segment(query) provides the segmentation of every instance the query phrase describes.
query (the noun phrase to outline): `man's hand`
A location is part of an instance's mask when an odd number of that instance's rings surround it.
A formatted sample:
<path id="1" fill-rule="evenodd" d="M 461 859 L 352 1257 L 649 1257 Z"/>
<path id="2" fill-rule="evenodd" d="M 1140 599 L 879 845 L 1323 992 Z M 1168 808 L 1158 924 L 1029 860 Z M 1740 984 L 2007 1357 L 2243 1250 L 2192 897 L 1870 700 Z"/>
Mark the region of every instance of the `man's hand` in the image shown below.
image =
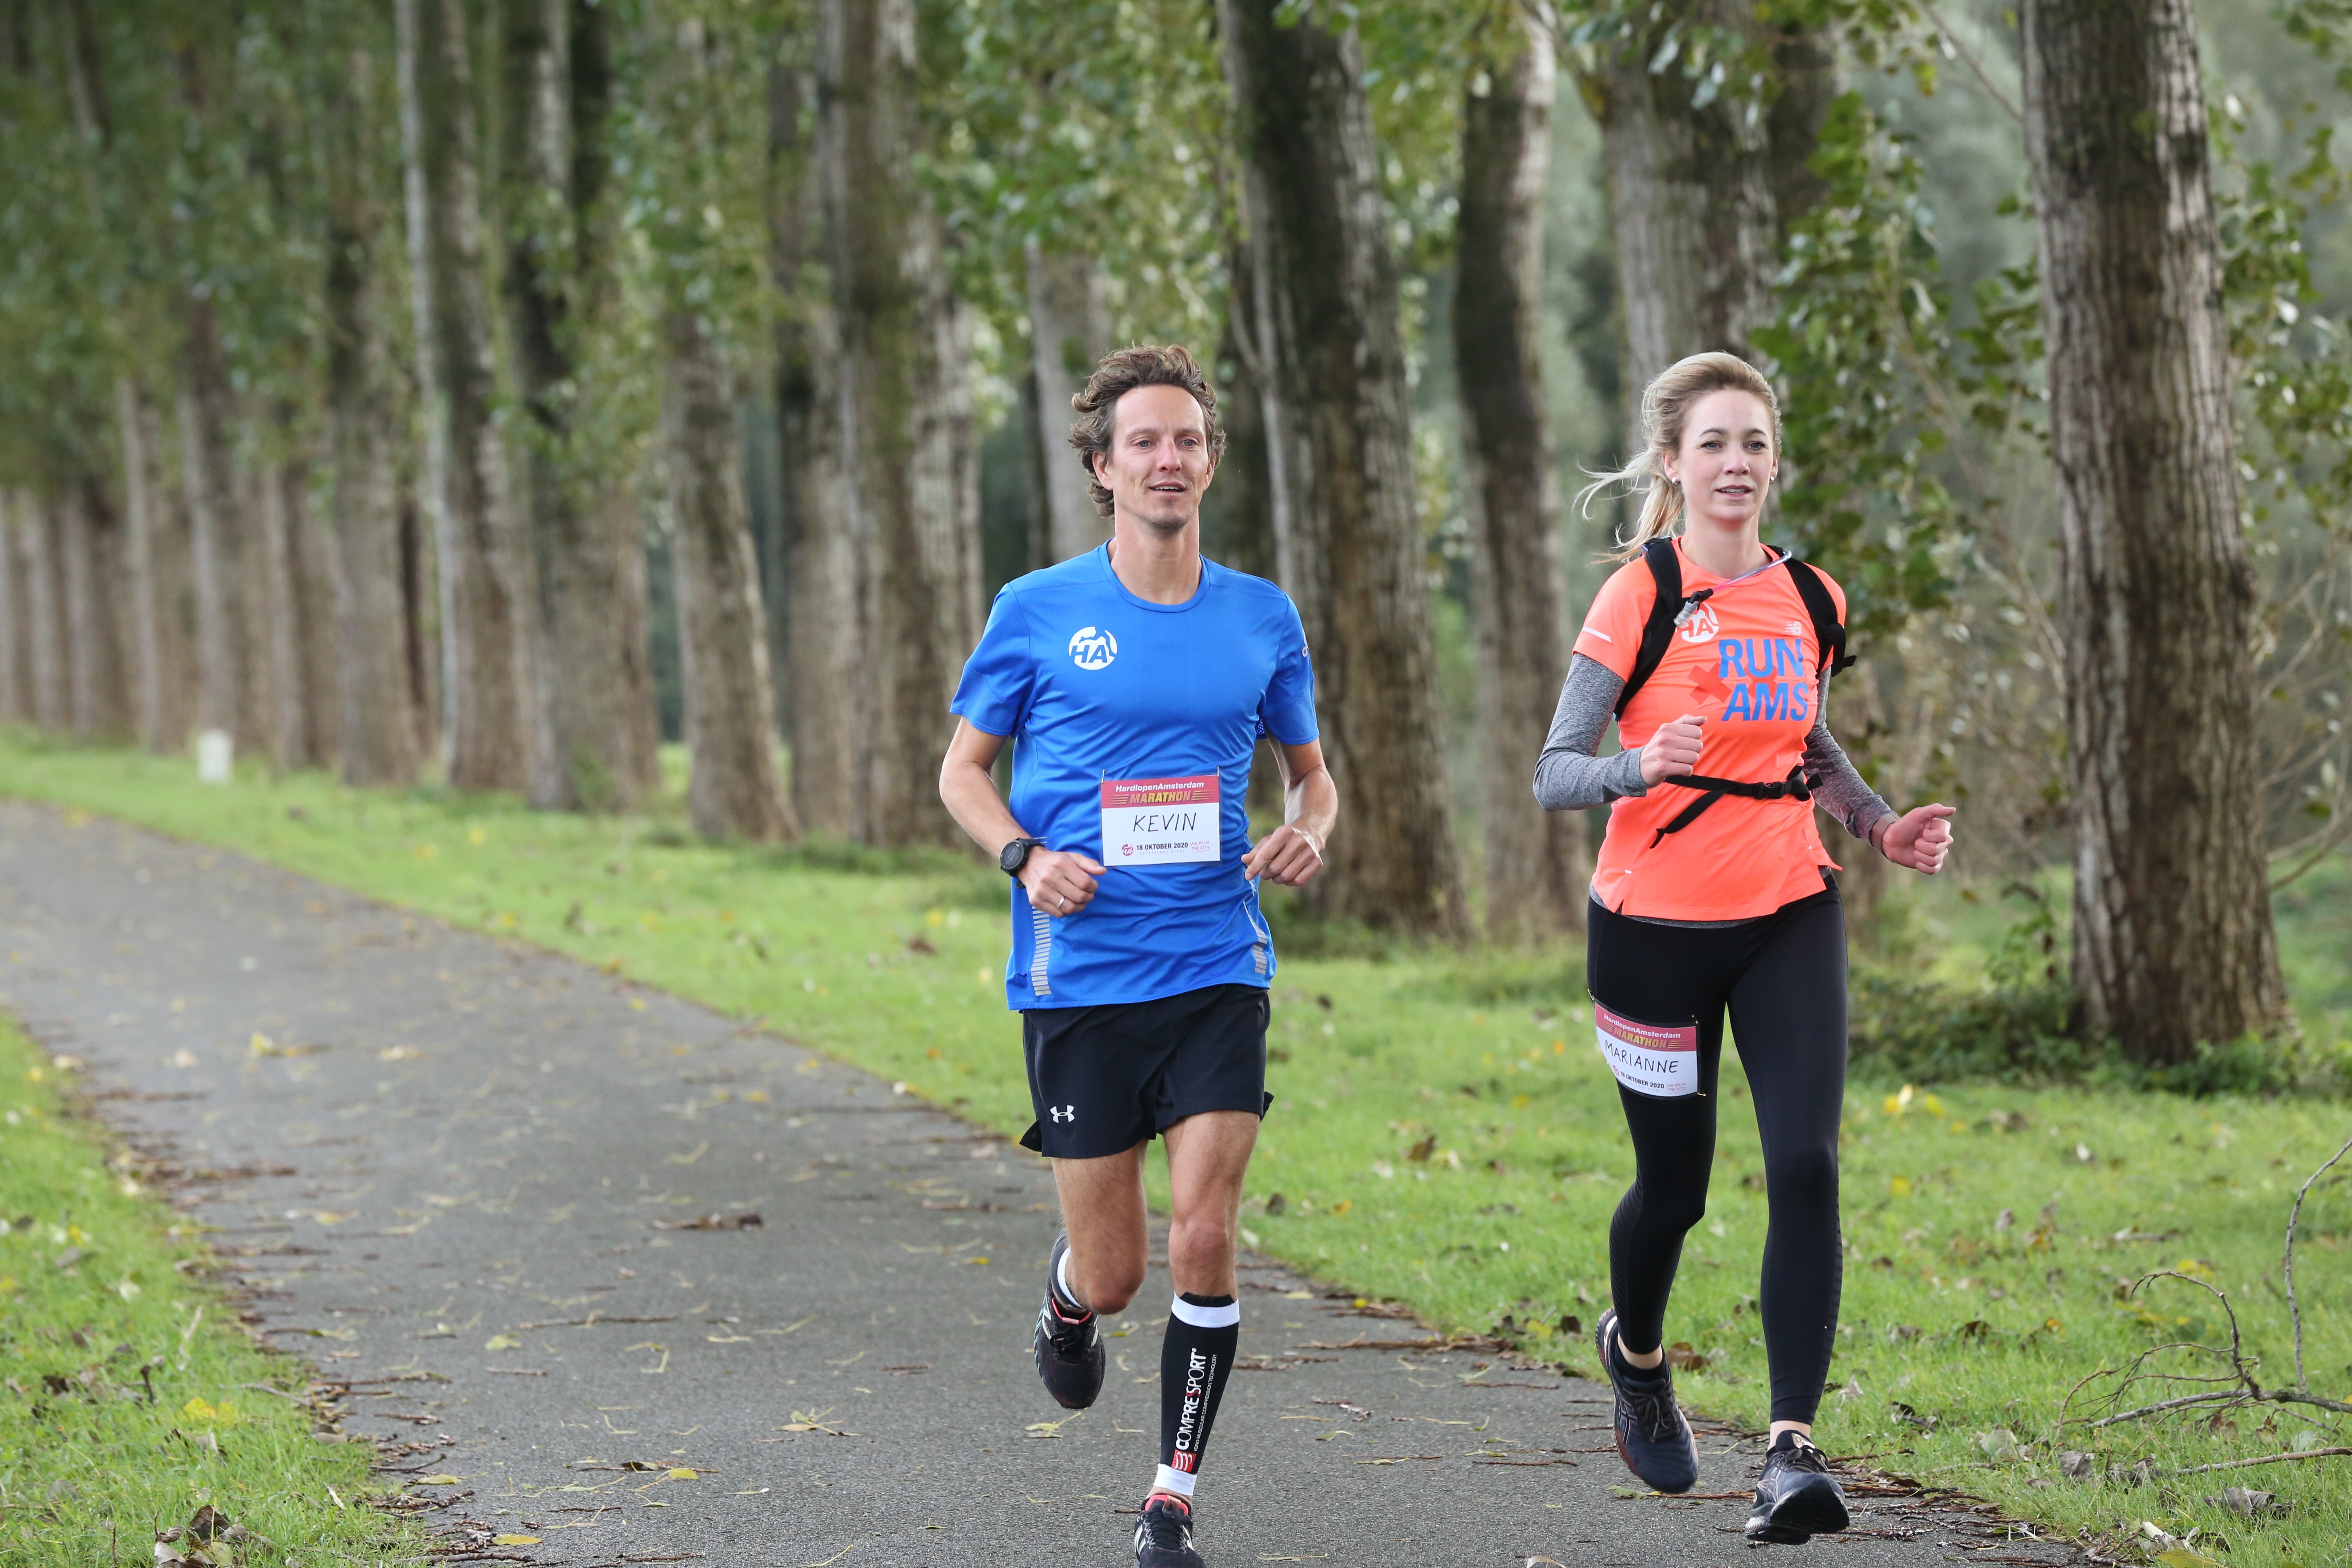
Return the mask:
<path id="1" fill-rule="evenodd" d="M 1107 869 L 1102 864 L 1082 854 L 1055 851 L 1034 845 L 1023 865 L 1019 879 L 1034 907 L 1056 917 L 1075 913 L 1090 902 L 1097 889 L 1097 878 Z"/>
<path id="2" fill-rule="evenodd" d="M 1645 784 L 1655 784 L 1664 779 L 1695 773 L 1703 745 L 1704 716 L 1687 713 L 1658 728 L 1641 750 L 1641 773 Z"/>
<path id="3" fill-rule="evenodd" d="M 1297 825 L 1286 824 L 1267 834 L 1244 858 L 1244 877 L 1292 887 L 1303 886 L 1318 873 L 1325 864 L 1322 842 Z"/>
<path id="4" fill-rule="evenodd" d="M 1939 804 L 1926 805 L 1896 818 L 1887 819 L 1880 839 L 1881 851 L 1890 861 L 1927 875 L 1936 875 L 1944 866 L 1954 835 L 1950 820 L 1956 808 Z"/>

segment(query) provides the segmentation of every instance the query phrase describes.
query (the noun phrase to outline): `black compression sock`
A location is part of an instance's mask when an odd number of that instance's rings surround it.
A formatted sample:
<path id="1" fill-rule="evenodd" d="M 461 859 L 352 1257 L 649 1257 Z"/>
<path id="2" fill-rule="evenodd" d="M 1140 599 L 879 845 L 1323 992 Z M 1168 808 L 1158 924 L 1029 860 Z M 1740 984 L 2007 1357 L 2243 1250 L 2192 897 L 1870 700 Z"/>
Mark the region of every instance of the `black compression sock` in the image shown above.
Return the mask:
<path id="1" fill-rule="evenodd" d="M 1164 1340 L 1161 1379 L 1163 1412 L 1161 1458 L 1152 1489 L 1189 1499 L 1237 1346 L 1239 1312 L 1234 1296 L 1211 1297 L 1182 1293 L 1174 1298 Z"/>

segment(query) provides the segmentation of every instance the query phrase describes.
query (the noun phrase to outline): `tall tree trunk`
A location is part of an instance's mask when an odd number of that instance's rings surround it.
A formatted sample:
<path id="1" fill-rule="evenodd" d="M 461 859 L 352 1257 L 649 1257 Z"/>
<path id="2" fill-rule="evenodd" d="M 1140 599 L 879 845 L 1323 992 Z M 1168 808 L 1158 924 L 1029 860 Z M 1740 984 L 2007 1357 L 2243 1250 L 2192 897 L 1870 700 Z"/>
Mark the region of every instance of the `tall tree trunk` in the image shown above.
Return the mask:
<path id="1" fill-rule="evenodd" d="M 306 693 L 304 605 L 299 592 L 300 463 L 289 460 L 266 463 L 254 476 L 261 529 L 259 639 L 271 672 L 269 681 L 272 755 L 280 770 L 296 770 L 313 763 L 315 748 Z"/>
<path id="2" fill-rule="evenodd" d="M 632 619 L 617 604 L 629 581 L 622 555 L 636 544 L 612 527 L 613 509 L 597 492 L 625 482 L 581 443 L 576 428 L 583 343 L 614 300 L 609 215 L 605 195 L 612 79 L 607 8 L 580 0 L 519 0 L 504 9 L 502 171 L 508 226 L 504 291 L 519 392 L 531 427 L 520 495 L 535 563 L 540 637 L 538 671 L 548 756 L 530 782 L 532 803 L 549 808 L 628 811 L 652 782 L 637 748 L 621 628 Z"/>
<path id="3" fill-rule="evenodd" d="M 814 73 L 800 63 L 779 60 L 770 70 L 770 201 L 772 273 L 784 298 L 775 324 L 776 393 L 782 470 L 781 530 L 785 549 L 785 616 L 793 797 L 803 830 L 814 836 L 845 839 L 858 831 L 866 696 L 859 546 L 844 465 L 840 342 L 823 229 L 823 186 L 809 121 L 816 102 Z"/>
<path id="4" fill-rule="evenodd" d="M 666 375 L 664 433 L 689 755 L 689 810 L 696 830 L 707 837 L 771 841 L 799 837 L 780 774 L 763 605 L 750 521 L 741 487 L 741 463 L 730 384 L 721 346 L 692 308 L 674 301 L 665 316 Z"/>
<path id="5" fill-rule="evenodd" d="M 439 749 L 442 704 L 438 678 L 437 574 L 432 557 L 432 537 L 412 473 L 401 475 L 397 519 L 403 642 L 412 710 L 422 754 L 436 754 Z"/>
<path id="6" fill-rule="evenodd" d="M 1826 117 L 1839 92 L 1839 74 L 1831 40 L 1817 29 L 1789 23 L 1773 33 L 1769 39 L 1777 89 L 1767 110 L 1764 125 L 1768 168 L 1777 226 L 1776 254 L 1784 247 L 1790 226 L 1813 210 L 1828 193 L 1828 180 L 1811 166 Z"/>
<path id="7" fill-rule="evenodd" d="M 143 385 L 126 374 L 115 380 L 117 424 L 123 447 L 125 584 L 134 722 L 139 740 L 150 752 L 175 751 L 184 741 L 169 700 L 176 672 L 166 660 L 184 660 L 185 651 L 172 636 L 179 608 L 177 595 L 167 589 L 163 569 L 166 499 L 156 466 L 154 416 Z"/>
<path id="8" fill-rule="evenodd" d="M 636 481 L 605 486 L 602 498 L 604 523 L 614 543 L 619 576 L 614 605 L 614 639 L 620 655 L 616 697 L 625 716 L 625 752 L 635 771 L 636 797 L 642 804 L 662 789 L 660 721 L 652 659 L 651 603 L 643 503 Z"/>
<path id="9" fill-rule="evenodd" d="M 267 734 L 255 698 L 256 677 L 251 623 L 243 609 L 247 568 L 244 518 L 237 500 L 228 436 L 228 394 L 215 319 L 208 300 L 185 296 L 183 302 L 186 330 L 178 409 L 184 485 L 190 518 L 198 682 L 196 721 L 200 728 L 230 733 L 240 750 L 260 747 Z"/>
<path id="10" fill-rule="evenodd" d="M 1234 247 L 1228 249 L 1228 310 L 1217 359 L 1219 413 L 1227 443 L 1211 490 L 1219 510 L 1215 560 L 1233 569 L 1273 581 L 1277 575 L 1273 488 L 1268 466 L 1269 444 L 1255 334 L 1256 318 L 1254 277 L 1246 247 Z M 1261 741 L 1255 751 L 1246 802 L 1253 815 L 1282 810 L 1283 786 L 1270 742 Z"/>
<path id="11" fill-rule="evenodd" d="M 1271 580 L 1277 576 L 1276 529 L 1273 521 L 1266 428 L 1258 370 L 1259 361 L 1250 327 L 1253 301 L 1245 252 L 1233 258 L 1228 268 L 1232 279 L 1229 315 L 1222 335 L 1218 358 L 1219 415 L 1227 442 L 1213 480 L 1213 493 L 1219 508 L 1218 561 L 1231 568 Z"/>
<path id="12" fill-rule="evenodd" d="M 1282 577 L 1298 603 L 1316 657 L 1323 743 L 1344 802 L 1318 902 L 1329 914 L 1380 926 L 1460 938 L 1468 924 L 1443 769 L 1443 743 L 1407 404 L 1405 354 L 1358 38 L 1326 29 L 1318 14 L 1281 26 L 1276 0 L 1220 0 L 1218 12 L 1244 162 L 1245 214 L 1270 330 L 1258 339 L 1270 373 L 1264 401 L 1276 433 L 1277 485 L 1289 491 Z"/>
<path id="13" fill-rule="evenodd" d="M 1066 440 L 1074 416 L 1072 399 L 1084 386 L 1099 359 L 1113 345 L 1097 262 L 1083 253 L 1045 247 L 1033 237 L 1024 250 L 1030 337 L 1030 365 L 1038 413 L 1035 430 L 1044 484 L 1039 501 L 1045 521 L 1048 561 L 1059 562 L 1091 550 L 1109 536 L 1111 521 L 1098 514 L 1091 496 L 1090 479 Z"/>
<path id="14" fill-rule="evenodd" d="M 1478 728 L 1481 739 L 1487 933 L 1498 941 L 1529 941 L 1582 930 L 1586 895 L 1579 881 L 1580 837 L 1573 816 L 1543 811 L 1529 787 L 1535 758 L 1542 752 L 1557 681 L 1562 670 L 1557 491 L 1540 349 L 1544 198 L 1555 75 L 1550 35 L 1535 21 L 1514 18 L 1508 26 L 1491 26 L 1465 100 L 1453 336 L 1463 416 L 1464 487 L 1470 529 Z"/>
<path id="15" fill-rule="evenodd" d="M 30 497 L 31 505 L 21 508 L 18 524 L 30 642 L 29 678 L 32 719 L 45 729 L 63 730 L 70 721 L 69 666 L 67 649 L 58 497 L 45 492 Z"/>
<path id="16" fill-rule="evenodd" d="M 124 740 L 132 733 L 133 708 L 126 621 L 127 549 L 122 523 L 100 477 L 86 474 L 79 485 L 63 498 L 59 516 L 63 530 L 63 577 L 70 660 L 69 679 L 74 731 L 81 740 Z"/>
<path id="17" fill-rule="evenodd" d="M 0 722 L 23 722 L 30 718 L 32 707 L 28 687 L 31 647 L 29 637 L 29 607 L 25 595 L 26 577 L 16 537 L 16 519 L 23 507 L 22 495 L 0 486 Z"/>
<path id="18" fill-rule="evenodd" d="M 1694 104 L 1694 86 L 1676 63 L 1651 70 L 1671 16 L 1657 16 L 1609 48 L 1583 85 L 1601 129 L 1627 339 L 1626 385 L 1637 390 L 1672 363 L 1695 353 L 1723 350 L 1746 354 L 1749 331 L 1770 315 L 1769 283 L 1779 251 L 1770 152 L 1763 123 L 1751 122 L 1745 105 L 1726 94 L 1703 108 Z M 1687 0 L 1676 9 L 1685 18 L 1724 27 L 1746 25 L 1738 0 Z M 1637 395 L 1629 409 L 1638 439 Z"/>
<path id="19" fill-rule="evenodd" d="M 510 503 L 504 435 L 494 417 L 496 371 L 486 282 L 472 66 L 465 0 L 394 0 L 417 371 L 427 434 L 426 503 L 433 516 L 440 587 L 444 739 L 449 784 L 461 790 L 526 788 L 536 727 L 531 676 L 532 601 Z"/>
<path id="20" fill-rule="evenodd" d="M 358 786 L 406 784 L 415 779 L 423 756 L 407 665 L 397 473 L 389 443 L 395 401 L 384 326 L 383 216 L 369 155 L 379 104 L 375 62 L 365 50 L 349 55 L 350 101 L 326 126 L 328 200 L 325 296 L 329 440 L 335 470 L 333 502 L 336 696 L 340 710 L 340 765 L 344 782 Z"/>
<path id="21" fill-rule="evenodd" d="M 968 374 L 961 363 L 941 358 L 953 331 L 945 311 L 939 223 L 914 174 L 920 137 L 913 8 L 908 0 L 823 0 L 820 145 L 835 306 L 840 323 L 851 499 L 866 562 L 870 763 L 863 794 L 866 836 L 883 844 L 956 841 L 955 830 L 938 797 L 936 776 L 955 679 L 977 633 L 975 553 L 955 536 L 968 525 L 971 509 L 955 493 L 970 466 L 956 462 L 950 382 Z"/>
<path id="22" fill-rule="evenodd" d="M 2196 28 L 2189 0 L 2028 0 L 2022 10 L 2027 147 L 2035 198 L 2061 526 L 2071 801 L 2074 836 L 2074 972 L 2086 1027 L 2147 1062 L 2180 1061 L 2201 1041 L 2221 1044 L 2283 1022 L 2285 1004 L 2266 884 L 2253 742 L 2253 584 L 2241 533 L 2231 374 Z"/>

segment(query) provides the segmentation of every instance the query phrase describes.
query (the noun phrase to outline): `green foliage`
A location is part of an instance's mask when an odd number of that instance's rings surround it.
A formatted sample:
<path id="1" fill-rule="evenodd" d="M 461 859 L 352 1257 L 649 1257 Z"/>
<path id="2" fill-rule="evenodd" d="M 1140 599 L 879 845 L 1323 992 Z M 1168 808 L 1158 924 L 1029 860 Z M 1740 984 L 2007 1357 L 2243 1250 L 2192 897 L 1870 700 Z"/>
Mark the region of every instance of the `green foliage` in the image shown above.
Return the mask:
<path id="1" fill-rule="evenodd" d="M 1837 99 L 1825 121 L 1812 167 L 1829 184 L 1823 201 L 1792 228 L 1778 288 L 1784 303 L 1778 318 L 1753 336 L 1789 387 L 1784 416 L 1791 470 L 1780 487 L 1781 518 L 1799 553 L 1832 561 L 1847 593 L 1852 640 L 1858 648 L 1888 636 L 1913 615 L 1948 600 L 1967 527 L 1947 487 L 1927 463 L 1946 445 L 1932 379 L 1951 353 L 1930 215 L 1919 196 L 1922 168 L 1901 137 L 1883 132 L 1859 92 Z"/>
<path id="2" fill-rule="evenodd" d="M 301 1365 L 248 1342 L 224 1297 L 202 1281 L 213 1263 L 200 1231 L 142 1185 L 136 1159 L 117 1153 L 69 1096 L 71 1058 L 47 1059 L 11 1025 L 0 1020 L 0 1565 L 90 1568 L 147 1558 L 153 1533 L 209 1504 L 268 1542 L 244 1543 L 239 1561 L 267 1568 L 326 1552 L 351 1563 L 422 1563 L 427 1543 L 364 1503 L 375 1487 L 367 1447 L 319 1443 L 299 1396 L 308 1379 Z"/>

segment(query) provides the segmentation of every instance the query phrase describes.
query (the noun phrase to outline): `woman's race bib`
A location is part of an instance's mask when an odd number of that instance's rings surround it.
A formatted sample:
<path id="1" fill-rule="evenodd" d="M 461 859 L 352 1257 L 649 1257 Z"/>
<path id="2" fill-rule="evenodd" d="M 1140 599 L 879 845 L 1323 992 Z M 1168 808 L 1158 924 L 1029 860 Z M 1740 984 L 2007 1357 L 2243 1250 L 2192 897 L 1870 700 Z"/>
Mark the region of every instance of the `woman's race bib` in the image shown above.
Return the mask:
<path id="1" fill-rule="evenodd" d="M 1213 774 L 1184 778 L 1106 781 L 1101 784 L 1101 858 L 1107 867 L 1219 861 L 1222 858 L 1219 777 Z"/>
<path id="2" fill-rule="evenodd" d="M 1677 1098 L 1697 1093 L 1699 1058 L 1696 1024 L 1675 1026 L 1644 1023 L 1622 1016 L 1595 1001 L 1593 1014 L 1600 1050 L 1617 1080 L 1629 1090 L 1654 1098 Z"/>

